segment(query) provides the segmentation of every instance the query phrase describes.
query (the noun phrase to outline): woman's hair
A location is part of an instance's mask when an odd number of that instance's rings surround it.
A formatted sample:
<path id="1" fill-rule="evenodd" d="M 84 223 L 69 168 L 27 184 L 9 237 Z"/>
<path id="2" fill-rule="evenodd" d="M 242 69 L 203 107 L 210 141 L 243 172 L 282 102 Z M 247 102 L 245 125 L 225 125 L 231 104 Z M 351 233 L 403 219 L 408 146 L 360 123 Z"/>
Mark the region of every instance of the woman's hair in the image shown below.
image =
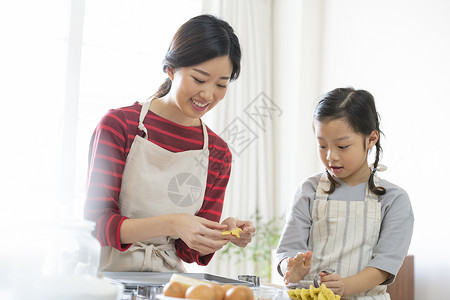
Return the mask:
<path id="1" fill-rule="evenodd" d="M 321 122 L 327 122 L 331 120 L 341 119 L 345 119 L 353 130 L 357 133 L 365 137 L 370 135 L 373 130 L 377 131 L 382 134 L 379 125 L 379 115 L 376 109 L 374 97 L 368 91 L 362 90 L 357 90 L 351 88 L 337 88 L 325 94 L 320 100 L 314 112 L 314 120 Z M 373 178 L 375 172 L 372 172 L 368 182 L 370 190 L 377 195 L 385 195 L 386 189 L 380 186 L 375 186 Z M 373 164 L 374 170 L 376 170 L 382 152 L 382 148 L 380 144 L 380 139 L 375 143 L 376 151 L 375 160 Z M 332 184 L 327 192 L 331 194 L 335 189 L 337 183 L 327 170 L 327 175 Z"/>
<path id="2" fill-rule="evenodd" d="M 225 21 L 211 15 L 200 15 L 190 19 L 180 27 L 173 37 L 171 43 L 163 61 L 163 71 L 165 72 L 168 67 L 175 69 L 182 67 L 192 66 L 217 57 L 228 55 L 232 64 L 232 71 L 230 80 L 236 80 L 240 73 L 241 50 L 238 38 L 235 34 L 233 28 Z M 171 81 L 168 77 L 153 96 L 160 98 L 167 94 L 171 88 Z"/>

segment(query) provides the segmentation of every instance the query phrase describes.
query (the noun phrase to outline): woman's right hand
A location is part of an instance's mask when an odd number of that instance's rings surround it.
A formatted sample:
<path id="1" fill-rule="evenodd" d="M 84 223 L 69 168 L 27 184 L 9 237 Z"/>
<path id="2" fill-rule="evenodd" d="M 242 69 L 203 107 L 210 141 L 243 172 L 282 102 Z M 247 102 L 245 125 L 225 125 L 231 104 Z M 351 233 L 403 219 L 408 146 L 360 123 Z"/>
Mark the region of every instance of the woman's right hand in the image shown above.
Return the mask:
<path id="1" fill-rule="evenodd" d="M 181 213 L 175 215 L 174 230 L 177 236 L 179 236 L 190 248 L 199 252 L 200 256 L 203 256 L 215 252 L 219 250 L 231 240 L 231 236 L 224 236 L 220 233 L 228 228 L 228 226 L 193 215 Z"/>
<path id="2" fill-rule="evenodd" d="M 290 283 L 296 283 L 301 280 L 310 272 L 312 255 L 312 251 L 308 251 L 305 253 L 299 253 L 294 257 L 289 257 L 286 272 L 284 277 L 284 281 L 286 285 Z"/>

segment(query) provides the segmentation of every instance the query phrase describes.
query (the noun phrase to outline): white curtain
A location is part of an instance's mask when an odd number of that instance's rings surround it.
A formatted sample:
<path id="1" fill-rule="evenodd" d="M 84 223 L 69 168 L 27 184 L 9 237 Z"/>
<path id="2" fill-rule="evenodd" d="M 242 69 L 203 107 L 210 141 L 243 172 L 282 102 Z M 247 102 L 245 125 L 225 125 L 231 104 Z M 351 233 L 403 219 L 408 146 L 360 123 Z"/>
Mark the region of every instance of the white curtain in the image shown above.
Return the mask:
<path id="1" fill-rule="evenodd" d="M 250 0 L 246 1 L 234 0 L 203 1 L 203 13 L 208 13 L 222 18 L 232 26 L 240 40 L 242 52 L 241 74 L 237 81 L 231 84 L 226 97 L 221 104 L 208 114 L 204 121 L 227 142 L 233 153 L 233 162 L 231 176 L 226 194 L 222 219 L 232 216 L 245 220 L 254 219 L 257 208 L 264 221 L 272 218 L 274 213 L 274 199 L 273 176 L 274 172 L 273 129 L 275 119 L 280 117 L 282 111 L 278 106 L 272 96 L 271 80 L 272 76 L 272 0 Z M 238 274 L 254 274 L 254 266 L 250 259 L 244 264 L 237 264 L 238 257 L 226 255 L 221 255 L 219 251 L 206 269 L 208 272 L 236 278 Z"/>

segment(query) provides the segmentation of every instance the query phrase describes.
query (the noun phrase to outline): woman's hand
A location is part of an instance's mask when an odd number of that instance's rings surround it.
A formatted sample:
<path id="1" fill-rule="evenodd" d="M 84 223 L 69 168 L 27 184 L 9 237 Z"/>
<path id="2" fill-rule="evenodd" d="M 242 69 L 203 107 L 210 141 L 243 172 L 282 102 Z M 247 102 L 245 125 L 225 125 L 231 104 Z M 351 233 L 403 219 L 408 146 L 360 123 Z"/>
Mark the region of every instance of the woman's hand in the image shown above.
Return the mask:
<path id="1" fill-rule="evenodd" d="M 199 252 L 200 256 L 203 256 L 215 252 L 220 249 L 229 242 L 230 238 L 229 236 L 222 236 L 221 232 L 227 229 L 226 225 L 221 224 L 193 215 L 181 213 L 182 214 L 175 214 L 174 223 L 176 235 L 180 237 L 190 248 Z"/>
<path id="2" fill-rule="evenodd" d="M 240 228 L 243 230 L 242 231 L 239 238 L 235 236 L 231 236 L 231 242 L 237 246 L 242 247 L 246 247 L 248 243 L 250 243 L 255 234 L 256 230 L 256 229 L 252 222 L 250 221 L 245 221 L 237 220 L 233 217 L 229 217 L 222 221 L 222 224 L 228 225 L 227 230 L 231 230 L 236 228 Z"/>
<path id="3" fill-rule="evenodd" d="M 326 273 L 322 272 L 318 275 L 321 277 L 321 284 L 325 284 L 325 285 L 328 289 L 332 290 L 335 295 L 340 295 L 341 297 L 344 293 L 344 281 L 342 277 L 338 274 L 334 273 L 327 275 Z"/>
<path id="4" fill-rule="evenodd" d="M 308 251 L 305 253 L 299 253 L 294 257 L 289 257 L 288 260 L 286 272 L 284 277 L 284 281 L 286 285 L 290 283 L 296 283 L 302 279 L 310 272 L 312 255 L 312 251 Z"/>

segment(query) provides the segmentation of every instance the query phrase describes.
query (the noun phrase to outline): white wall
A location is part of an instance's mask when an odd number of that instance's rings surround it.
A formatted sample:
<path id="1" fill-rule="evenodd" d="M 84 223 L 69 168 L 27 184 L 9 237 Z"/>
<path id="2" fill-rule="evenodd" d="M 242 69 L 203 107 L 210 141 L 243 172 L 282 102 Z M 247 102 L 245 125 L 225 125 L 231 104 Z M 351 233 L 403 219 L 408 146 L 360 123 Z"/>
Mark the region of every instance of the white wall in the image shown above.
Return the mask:
<path id="1" fill-rule="evenodd" d="M 315 140 L 312 130 L 312 116 L 314 108 L 314 100 L 318 98 L 320 87 L 321 42 L 322 6 L 321 1 L 275 0 L 273 10 L 273 66 L 274 74 L 272 78 L 274 99 L 284 112 L 275 124 L 275 133 L 276 153 L 275 157 L 276 175 L 275 189 L 278 215 L 285 214 L 297 186 L 301 180 L 321 169 L 317 157 Z"/>
<path id="2" fill-rule="evenodd" d="M 410 196 L 415 215 L 415 229 L 409 253 L 415 255 L 415 275 L 416 299 L 441 299 L 450 293 L 450 273 L 445 271 L 450 265 L 450 235 L 448 231 L 450 227 L 448 185 L 447 160 L 450 143 L 448 137 L 449 123 L 450 67 L 450 1 L 440 0 L 401 1 L 324 0 L 324 1 L 302 1 L 303 5 L 297 5 L 292 1 L 275 1 L 282 8 L 280 13 L 290 20 L 297 29 L 289 29 L 294 41 L 304 30 L 300 22 L 290 18 L 293 14 L 305 20 L 305 15 L 313 15 L 324 21 L 316 31 L 321 37 L 321 57 L 317 65 L 320 69 L 318 81 L 319 87 L 317 95 L 310 97 L 309 101 L 315 101 L 318 95 L 336 87 L 347 86 L 368 90 L 375 96 L 385 137 L 382 141 L 384 150 L 382 162 L 390 169 L 380 175 L 406 189 Z M 301 73 L 297 68 L 303 67 L 296 57 L 290 65 L 288 59 L 280 57 L 278 69 L 287 71 L 278 73 L 284 76 L 283 80 L 291 81 L 292 87 L 279 93 L 302 101 L 301 108 L 296 104 L 292 107 L 298 111 L 286 114 L 286 122 L 299 123 L 298 118 L 305 117 L 304 112 L 310 110 L 310 104 L 300 97 L 299 85 L 304 87 L 306 77 L 289 78 L 290 72 Z M 285 163 L 280 174 L 300 175 L 300 171 Z M 284 147 L 292 134 L 301 134 L 299 129 L 283 133 Z M 301 63 L 307 61 L 301 46 L 296 46 Z M 309 41 L 302 38 L 302 43 L 317 44 L 317 37 L 311 36 Z M 292 159 L 300 161 L 292 149 L 284 160 Z M 293 142 L 299 153 L 306 150 L 297 142 Z M 288 84 L 279 80 L 275 86 L 289 88 Z M 292 45 L 284 41 L 283 46 L 276 46 L 285 50 Z M 288 188 L 293 188 L 289 178 L 289 183 L 280 184 Z M 318 2 L 323 4 L 322 11 L 317 11 Z M 283 197 L 281 206 L 285 207 L 287 199 Z M 312 9 L 309 14 L 304 13 L 308 6 Z M 293 85 L 298 79 L 303 79 L 298 85 Z M 291 9 L 285 9 L 285 5 L 292 5 Z M 316 57 L 312 55 L 311 60 L 316 61 Z M 312 2 L 317 6 L 310 7 Z"/>

